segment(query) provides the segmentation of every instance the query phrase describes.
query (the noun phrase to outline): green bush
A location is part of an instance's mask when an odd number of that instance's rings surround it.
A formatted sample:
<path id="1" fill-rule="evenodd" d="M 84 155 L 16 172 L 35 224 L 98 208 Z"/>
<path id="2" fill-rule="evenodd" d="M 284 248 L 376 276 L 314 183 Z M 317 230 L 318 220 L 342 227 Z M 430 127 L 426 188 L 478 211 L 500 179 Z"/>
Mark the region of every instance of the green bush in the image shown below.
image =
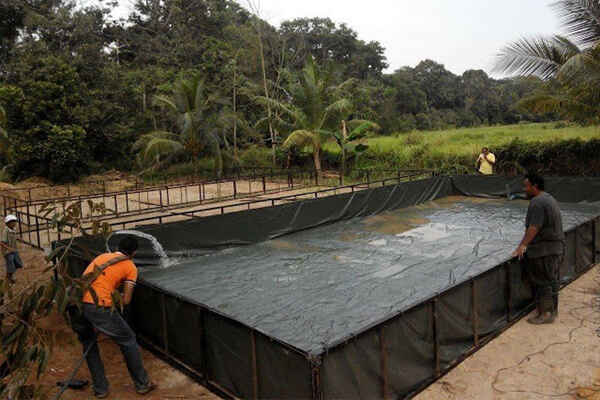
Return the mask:
<path id="1" fill-rule="evenodd" d="M 403 134 L 404 140 L 404 144 L 409 145 L 419 145 L 424 143 L 424 135 L 418 132 L 411 132 L 411 133 L 404 135 Z"/>
<path id="2" fill-rule="evenodd" d="M 252 146 L 247 149 L 243 150 L 239 155 L 240 160 L 242 166 L 248 166 L 252 167 L 255 166 L 268 167 L 272 165 L 272 153 L 270 148 L 256 146 Z"/>
<path id="3" fill-rule="evenodd" d="M 13 173 L 18 177 L 35 175 L 45 177 L 57 182 L 75 181 L 89 172 L 90 162 L 90 156 L 86 139 L 86 132 L 82 127 L 75 125 L 59 126 L 43 122 L 38 125 L 26 131 L 24 135 L 15 139 L 17 146 L 13 156 L 14 160 Z"/>
<path id="4" fill-rule="evenodd" d="M 555 124 L 554 125 L 554 129 L 563 129 L 568 127 L 569 126 L 568 123 L 567 123 L 563 121 L 560 121 Z"/>

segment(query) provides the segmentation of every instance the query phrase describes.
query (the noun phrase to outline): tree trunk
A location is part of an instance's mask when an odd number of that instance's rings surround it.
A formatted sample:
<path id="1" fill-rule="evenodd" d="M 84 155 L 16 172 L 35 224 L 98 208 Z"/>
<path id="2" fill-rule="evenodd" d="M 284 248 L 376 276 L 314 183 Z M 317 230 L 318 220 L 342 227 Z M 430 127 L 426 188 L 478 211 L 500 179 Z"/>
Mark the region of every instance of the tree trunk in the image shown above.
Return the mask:
<path id="1" fill-rule="evenodd" d="M 345 175 L 345 167 L 346 159 L 345 148 L 343 145 L 341 150 L 342 154 L 342 158 L 341 173 L 341 182 L 343 186 Z"/>
<path id="2" fill-rule="evenodd" d="M 146 89 L 145 83 L 142 83 L 142 92 L 143 90 L 142 97 L 142 109 L 143 113 L 145 113 L 147 108 Z"/>
<path id="3" fill-rule="evenodd" d="M 345 176 L 345 172 L 346 154 L 345 147 L 347 136 L 347 131 L 346 124 L 345 120 L 342 120 L 342 137 L 343 139 L 341 149 L 342 156 L 341 175 L 341 182 L 343 186 L 343 184 Z"/>
<path id="4" fill-rule="evenodd" d="M 259 45 L 262 71 L 263 79 L 263 85 L 266 99 L 269 100 L 270 99 L 269 94 L 267 83 L 266 68 L 264 53 L 264 49 L 262 39 L 261 29 L 258 25 L 261 22 L 257 22 L 257 28 L 256 26 Z M 276 148 L 275 141 L 274 132 L 271 119 L 272 115 L 271 108 L 269 103 L 267 103 L 267 110 L 269 121 L 269 131 L 271 140 L 272 148 L 272 164 L 275 168 L 276 160 Z"/>
<path id="5" fill-rule="evenodd" d="M 319 175 L 321 175 L 321 163 L 320 156 L 321 150 L 320 148 L 316 148 L 313 152 L 314 164 L 316 172 Z"/>
<path id="6" fill-rule="evenodd" d="M 237 88 L 236 84 L 237 78 L 237 65 L 234 64 L 233 90 L 233 104 L 234 120 L 233 133 L 234 155 L 236 158 L 238 154 L 237 143 Z"/>

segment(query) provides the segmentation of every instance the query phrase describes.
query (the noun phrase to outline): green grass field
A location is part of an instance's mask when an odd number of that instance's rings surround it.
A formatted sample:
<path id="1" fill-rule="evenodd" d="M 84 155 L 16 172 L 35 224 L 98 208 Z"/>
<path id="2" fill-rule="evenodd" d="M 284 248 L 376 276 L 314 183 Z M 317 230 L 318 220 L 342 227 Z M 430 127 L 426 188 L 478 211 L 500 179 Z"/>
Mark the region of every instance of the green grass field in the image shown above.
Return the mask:
<path id="1" fill-rule="evenodd" d="M 578 139 L 584 143 L 592 139 L 600 139 L 600 126 L 584 127 L 562 123 L 541 123 L 445 130 L 445 131 L 414 132 L 392 136 L 376 137 L 364 140 L 370 146 L 367 151 L 356 159 L 347 161 L 350 167 L 393 170 L 398 169 L 428 168 L 439 170 L 453 170 L 474 171 L 475 161 L 483 146 L 488 146 L 494 153 L 517 139 L 523 144 L 523 151 L 542 151 L 536 144 L 556 143 L 561 144 L 564 140 Z M 155 176 L 197 174 L 198 168 L 210 170 L 215 166 L 212 158 L 204 158 L 195 162 L 174 165 L 153 175 Z M 245 150 L 240 153 L 242 165 L 271 167 L 271 152 L 269 148 L 256 146 Z M 340 157 L 339 147 L 332 141 L 324 145 L 323 157 L 327 169 L 339 169 Z M 311 149 L 306 147 L 303 151 L 305 166 L 310 168 L 312 164 Z M 280 165 L 285 165 L 287 157 L 284 151 L 278 151 L 278 161 Z M 581 155 L 571 153 L 570 157 L 577 161 Z"/>
<path id="2" fill-rule="evenodd" d="M 589 127 L 571 126 L 561 123 L 542 123 L 538 124 L 525 124 L 502 126 L 456 129 L 442 131 L 420 132 L 414 132 L 386 137 L 376 137 L 365 140 L 370 149 L 358 160 L 358 166 L 372 168 L 395 168 L 399 167 L 414 168 L 438 168 L 442 166 L 461 165 L 470 165 L 470 160 L 474 163 L 482 147 L 487 146 L 493 151 L 499 147 L 504 146 L 517 139 L 525 143 L 540 143 L 555 142 L 571 139 L 579 139 L 585 141 L 595 138 L 600 139 L 600 127 L 596 126 Z M 335 155 L 339 153 L 339 148 L 331 142 L 324 147 L 325 152 Z"/>

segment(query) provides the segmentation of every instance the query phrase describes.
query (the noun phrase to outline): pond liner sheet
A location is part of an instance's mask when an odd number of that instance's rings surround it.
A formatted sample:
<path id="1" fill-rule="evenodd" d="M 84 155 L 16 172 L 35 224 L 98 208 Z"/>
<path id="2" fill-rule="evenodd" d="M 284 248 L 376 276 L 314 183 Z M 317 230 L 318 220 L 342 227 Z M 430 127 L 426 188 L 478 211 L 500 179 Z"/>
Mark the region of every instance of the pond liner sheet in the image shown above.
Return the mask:
<path id="1" fill-rule="evenodd" d="M 157 263 L 149 246 L 145 243 L 136 262 L 143 266 L 133 303 L 134 326 L 142 342 L 209 386 L 232 397 L 281 399 L 380 398 L 408 398 L 530 310 L 533 300 L 530 286 L 522 277 L 522 265 L 509 256 L 522 234 L 527 202 L 502 200 L 520 191 L 520 180 L 500 177 L 457 176 L 440 177 L 313 200 L 181 222 L 138 228 L 156 237 L 170 257 L 192 256 L 169 270 L 150 266 Z M 560 276 L 565 285 L 587 271 L 599 257 L 600 178 L 547 178 L 548 190 L 561 202 L 567 239 L 567 252 Z M 72 253 L 70 265 L 80 269 L 88 262 L 92 254 Z M 82 239 L 80 244 L 101 252 L 104 244 Z M 444 198 L 458 195 L 475 197 L 450 201 Z"/>

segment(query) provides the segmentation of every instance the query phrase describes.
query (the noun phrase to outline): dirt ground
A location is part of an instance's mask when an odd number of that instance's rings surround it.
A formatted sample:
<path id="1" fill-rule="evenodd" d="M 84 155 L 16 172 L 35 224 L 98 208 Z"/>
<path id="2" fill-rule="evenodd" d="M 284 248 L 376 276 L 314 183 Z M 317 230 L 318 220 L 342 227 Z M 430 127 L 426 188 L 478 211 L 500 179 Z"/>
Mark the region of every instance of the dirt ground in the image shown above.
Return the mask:
<path id="1" fill-rule="evenodd" d="M 559 318 L 553 325 L 533 326 L 523 319 L 419 395 L 416 400 L 474 400 L 493 399 L 510 400 L 577 399 L 600 400 L 600 354 L 598 350 L 600 321 L 600 265 L 560 292 Z"/>
<path id="2" fill-rule="evenodd" d="M 131 229 L 136 226 L 159 223 L 159 216 L 163 223 L 182 221 L 193 218 L 189 213 L 193 212 L 193 217 L 201 217 L 220 214 L 221 210 L 215 207 L 227 206 L 223 212 L 228 213 L 270 206 L 273 204 L 269 199 L 296 196 L 300 199 L 314 198 L 311 192 L 327 189 L 310 185 L 290 188 L 283 184 L 276 182 L 267 183 L 267 190 L 272 191 L 265 194 L 261 193 L 263 183 L 251 182 L 244 182 L 246 192 L 250 189 L 254 192 L 251 196 L 239 191 L 240 198 L 222 201 L 216 199 L 233 195 L 233 189 L 231 185 L 220 185 L 214 184 L 205 186 L 205 197 L 208 201 L 191 205 L 187 203 L 199 200 L 197 187 L 188 191 L 181 190 L 169 193 L 170 205 L 166 207 L 166 191 L 162 189 L 163 209 L 157 209 L 160 205 L 161 194 L 158 190 L 142 194 L 122 195 L 102 199 L 108 209 L 121 211 L 132 210 L 130 215 L 111 215 L 100 218 L 112 224 L 114 230 L 125 229 Z M 23 239 L 29 242 L 37 243 L 35 218 L 31 218 L 30 225 L 25 217 L 22 223 Z M 56 230 L 49 231 L 43 224 L 40 228 L 40 243 L 42 247 L 48 246 L 51 242 L 59 239 Z M 319 195 L 319 198 L 348 192 L 352 189 L 333 189 Z M 295 200 L 292 198 L 274 201 L 275 205 L 280 205 Z M 41 216 L 43 212 L 32 207 L 29 211 L 33 216 L 36 212 Z M 83 208 L 84 215 L 89 212 L 85 202 Z M 62 233 L 61 239 L 68 238 L 69 234 Z M 57 204 L 58 211 L 61 211 L 62 205 Z M 255 202 L 249 206 L 245 204 L 251 201 Z M 141 213 L 135 214 L 138 209 Z M 86 227 L 92 226 L 90 222 Z M 117 203 L 115 208 L 115 199 Z"/>
<path id="3" fill-rule="evenodd" d="M 217 400 L 219 398 L 191 379 L 170 366 L 146 350 L 142 350 L 144 363 L 152 380 L 159 387 L 153 393 L 143 397 L 136 394 L 118 346 L 102 335 L 99 339 L 101 355 L 104 361 L 107 377 L 111 385 L 111 395 L 109 399 L 125 400 L 142 398 L 155 400 L 162 399 L 175 399 L 179 400 L 194 399 Z M 82 356 L 82 350 L 76 336 L 66 324 L 62 316 L 55 314 L 41 322 L 41 326 L 56 337 L 56 345 L 46 372 L 41 378 L 40 383 L 48 390 L 50 395 L 54 397 L 58 390 L 56 386 L 57 382 L 68 378 L 78 361 Z M 42 272 L 45 267 L 44 257 L 42 252 L 21 247 L 20 252 L 26 267 L 22 270 L 18 271 L 16 275 L 18 286 L 28 284 L 43 277 Z M 94 399 L 90 387 L 81 391 L 67 390 L 60 399 L 71 400 Z M 91 380 L 86 364 L 85 362 L 74 379 Z"/>

